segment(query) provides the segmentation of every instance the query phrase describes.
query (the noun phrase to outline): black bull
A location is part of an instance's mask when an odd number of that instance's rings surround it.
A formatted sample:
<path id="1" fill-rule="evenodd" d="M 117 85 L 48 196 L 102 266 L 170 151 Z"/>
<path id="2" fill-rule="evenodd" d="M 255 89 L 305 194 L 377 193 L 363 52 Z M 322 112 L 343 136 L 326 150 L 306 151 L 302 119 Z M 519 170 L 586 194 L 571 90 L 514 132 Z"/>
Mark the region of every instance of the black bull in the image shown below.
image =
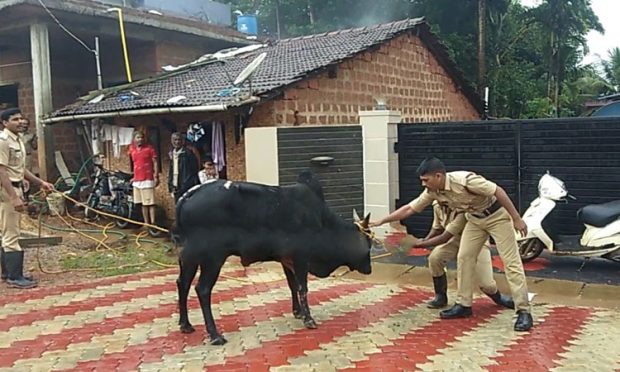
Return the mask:
<path id="1" fill-rule="evenodd" d="M 295 317 L 303 320 L 306 328 L 316 328 L 316 324 L 310 313 L 307 297 L 307 273 L 324 278 L 342 265 L 365 274 L 371 274 L 370 250 L 372 241 L 368 228 L 369 216 L 355 224 L 344 220 L 329 210 L 324 201 L 320 184 L 308 173 L 303 173 L 296 184 L 282 187 L 218 180 L 190 190 L 177 204 L 177 225 L 175 233 L 183 246 L 179 255 L 180 274 L 177 283 L 180 318 L 179 323 L 182 332 L 191 334 L 194 330 L 188 319 L 187 299 L 192 282 L 200 266 L 200 274 L 196 290 L 207 328 L 212 344 L 222 345 L 227 341 L 217 330 L 211 309 L 211 294 L 222 266 L 230 255 L 240 256 L 242 265 L 247 266 L 255 262 L 276 261 L 282 264 L 292 296 L 292 309 Z"/>

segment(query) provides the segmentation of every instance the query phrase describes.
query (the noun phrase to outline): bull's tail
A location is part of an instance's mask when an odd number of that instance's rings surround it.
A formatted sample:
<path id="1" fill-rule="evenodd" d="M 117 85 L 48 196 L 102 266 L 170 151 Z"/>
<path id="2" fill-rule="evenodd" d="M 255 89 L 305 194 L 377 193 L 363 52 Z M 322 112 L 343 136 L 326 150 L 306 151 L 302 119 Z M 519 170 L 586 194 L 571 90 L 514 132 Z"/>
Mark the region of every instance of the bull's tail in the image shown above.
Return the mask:
<path id="1" fill-rule="evenodd" d="M 174 245 L 182 245 L 185 238 L 185 235 L 183 229 L 183 224 L 181 218 L 181 214 L 180 212 L 186 200 L 186 197 L 181 197 L 176 205 L 175 214 L 175 222 L 172 227 L 170 231 L 171 231 L 171 239 Z"/>
<path id="2" fill-rule="evenodd" d="M 183 206 L 186 202 L 201 186 L 200 184 L 191 188 L 183 194 L 176 204 L 175 217 L 175 222 L 171 229 L 171 240 L 176 244 L 183 244 L 186 237 L 186 231 L 184 231 L 184 227 L 183 222 L 181 218 L 181 213 Z"/>

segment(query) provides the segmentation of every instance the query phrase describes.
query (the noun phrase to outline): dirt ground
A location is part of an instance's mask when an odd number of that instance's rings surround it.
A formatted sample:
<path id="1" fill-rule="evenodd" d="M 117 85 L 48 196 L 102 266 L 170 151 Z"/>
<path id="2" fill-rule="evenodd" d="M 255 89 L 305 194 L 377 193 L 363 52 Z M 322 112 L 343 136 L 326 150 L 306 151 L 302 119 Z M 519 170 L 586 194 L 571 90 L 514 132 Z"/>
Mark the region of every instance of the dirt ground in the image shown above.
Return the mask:
<path id="1" fill-rule="evenodd" d="M 69 271 L 63 264 L 63 260 L 69 258 L 75 258 L 88 252 L 92 253 L 96 250 L 104 254 L 107 248 L 101 246 L 97 249 L 98 242 L 74 231 L 59 231 L 58 229 L 70 230 L 68 223 L 79 230 L 86 229 L 101 230 L 109 221 L 97 221 L 98 227 L 64 216 L 64 221 L 60 218 L 47 216 L 40 229 L 42 237 L 62 237 L 62 243 L 58 245 L 33 247 L 25 248 L 25 255 L 24 272 L 36 278 L 40 287 L 53 287 L 66 284 L 81 283 L 103 276 L 102 271 Z M 129 243 L 135 244 L 135 236 L 145 231 L 138 229 L 114 230 L 121 231 L 128 236 L 124 239 L 120 239 L 118 234 L 108 234 L 107 240 L 102 233 L 88 232 L 84 233 L 95 239 L 104 240 L 110 249 L 117 249 Z M 21 223 L 23 237 L 37 237 L 39 233 L 39 220 L 23 214 Z M 0 286 L 0 295 L 15 293 L 21 290 L 8 287 L 3 282 Z M 146 236 L 142 239 L 156 240 L 161 244 L 172 245 L 164 238 L 154 239 Z M 140 271 L 148 271 L 158 268 L 146 267 L 136 269 Z M 148 248 L 150 243 L 141 243 Z M 45 226 L 45 225 L 57 228 L 53 229 Z"/>

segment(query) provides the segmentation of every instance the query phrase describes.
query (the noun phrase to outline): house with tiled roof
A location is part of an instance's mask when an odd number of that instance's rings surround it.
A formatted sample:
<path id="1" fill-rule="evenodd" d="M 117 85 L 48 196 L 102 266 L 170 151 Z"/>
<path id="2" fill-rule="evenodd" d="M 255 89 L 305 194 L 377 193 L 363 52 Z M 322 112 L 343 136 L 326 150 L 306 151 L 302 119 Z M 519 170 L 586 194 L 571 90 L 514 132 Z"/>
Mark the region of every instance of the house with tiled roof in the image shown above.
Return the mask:
<path id="1" fill-rule="evenodd" d="M 390 109 L 400 111 L 405 122 L 457 121 L 478 119 L 483 111 L 483 102 L 448 55 L 446 50 L 422 17 L 372 26 L 294 38 L 211 54 L 153 78 L 107 90 L 93 92 L 74 103 L 54 112 L 46 119 L 47 123 L 101 119 L 114 125 L 135 127 L 158 132 L 159 146 L 164 162 L 170 147 L 169 135 L 174 129 L 185 133 L 191 123 L 224 123 L 226 177 L 235 180 L 245 180 L 245 157 L 243 131 L 247 127 L 357 124 L 359 111 L 371 109 L 381 102 Z M 263 53 L 265 57 L 249 80 L 239 86 L 234 86 L 233 81 L 253 61 Z M 118 165 L 126 164 L 127 160 L 119 160 Z M 160 192 L 163 198 L 166 190 Z"/>
<path id="2" fill-rule="evenodd" d="M 10 107 L 19 106 L 32 123 L 31 130 L 39 129 L 39 156 L 48 162 L 47 169 L 54 173 L 54 149 L 60 150 L 71 168 L 78 166 L 86 155 L 86 149 L 75 140 L 78 133 L 75 125 L 58 125 L 44 130 L 39 120 L 45 115 L 74 101 L 85 94 L 98 88 L 98 75 L 103 87 L 126 83 L 128 79 L 122 51 L 118 13 L 109 9 L 124 2 L 83 0 L 0 0 L 0 110 Z M 127 6 L 118 8 L 122 13 L 128 52 L 128 62 L 133 80 L 137 81 L 157 75 L 163 66 L 182 63 L 222 49 L 256 43 L 230 27 L 203 22 L 178 15 L 152 11 Z M 95 55 L 97 37 L 99 57 L 99 71 Z M 45 167 L 40 167 L 45 177 Z"/>

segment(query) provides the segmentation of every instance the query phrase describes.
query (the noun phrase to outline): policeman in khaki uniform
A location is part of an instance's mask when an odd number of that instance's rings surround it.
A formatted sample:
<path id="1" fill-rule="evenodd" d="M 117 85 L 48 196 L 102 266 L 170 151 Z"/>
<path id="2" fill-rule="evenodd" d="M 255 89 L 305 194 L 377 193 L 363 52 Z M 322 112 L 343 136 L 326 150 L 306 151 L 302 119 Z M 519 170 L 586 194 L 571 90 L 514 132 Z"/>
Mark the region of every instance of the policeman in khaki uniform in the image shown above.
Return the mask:
<path id="1" fill-rule="evenodd" d="M 382 219 L 371 223 L 371 226 L 378 226 L 388 222 L 398 221 L 421 211 L 435 200 L 444 203 L 457 212 L 464 212 L 467 222 L 462 233 L 460 247 L 457 258 L 458 291 L 456 303 L 452 308 L 440 312 L 440 318 L 447 319 L 469 317 L 472 313 L 473 284 L 477 258 L 490 235 L 496 242 L 498 252 L 504 264 L 506 277 L 509 284 L 517 311 L 517 317 L 514 327 L 515 331 L 527 331 L 533 326 L 525 274 L 518 250 L 514 229 L 523 235 L 527 235 L 527 228 L 505 191 L 494 183 L 472 172 L 460 171 L 447 173 L 444 165 L 438 158 L 428 158 L 423 161 L 417 169 L 422 185 L 426 188 L 418 198 Z"/>
<path id="2" fill-rule="evenodd" d="M 19 244 L 20 228 L 20 212 L 25 211 L 25 202 L 22 189 L 24 179 L 34 184 L 39 184 L 43 191 L 53 191 L 53 185 L 42 180 L 25 169 L 25 162 L 26 152 L 25 147 L 19 135 L 24 125 L 24 119 L 19 108 L 4 110 L 0 116 L 4 129 L 0 134 L 0 234 L 2 235 L 1 260 L 2 277 L 10 286 L 23 289 L 35 287 L 37 283 L 34 279 L 23 276 L 23 269 L 24 253 Z"/>
<path id="3" fill-rule="evenodd" d="M 441 308 L 446 306 L 448 301 L 447 294 L 447 279 L 445 271 L 448 262 L 456 259 L 460 244 L 461 234 L 467 222 L 464 213 L 460 213 L 450 209 L 447 205 L 434 201 L 433 206 L 434 218 L 431 230 L 424 239 L 414 241 L 413 245 L 417 247 L 435 247 L 428 258 L 430 271 L 433 279 L 435 298 L 427 303 L 429 308 Z M 511 297 L 500 294 L 494 278 L 489 247 L 485 245 L 477 257 L 476 276 L 480 290 L 492 299 L 495 303 L 508 308 L 514 309 L 514 303 Z"/>

